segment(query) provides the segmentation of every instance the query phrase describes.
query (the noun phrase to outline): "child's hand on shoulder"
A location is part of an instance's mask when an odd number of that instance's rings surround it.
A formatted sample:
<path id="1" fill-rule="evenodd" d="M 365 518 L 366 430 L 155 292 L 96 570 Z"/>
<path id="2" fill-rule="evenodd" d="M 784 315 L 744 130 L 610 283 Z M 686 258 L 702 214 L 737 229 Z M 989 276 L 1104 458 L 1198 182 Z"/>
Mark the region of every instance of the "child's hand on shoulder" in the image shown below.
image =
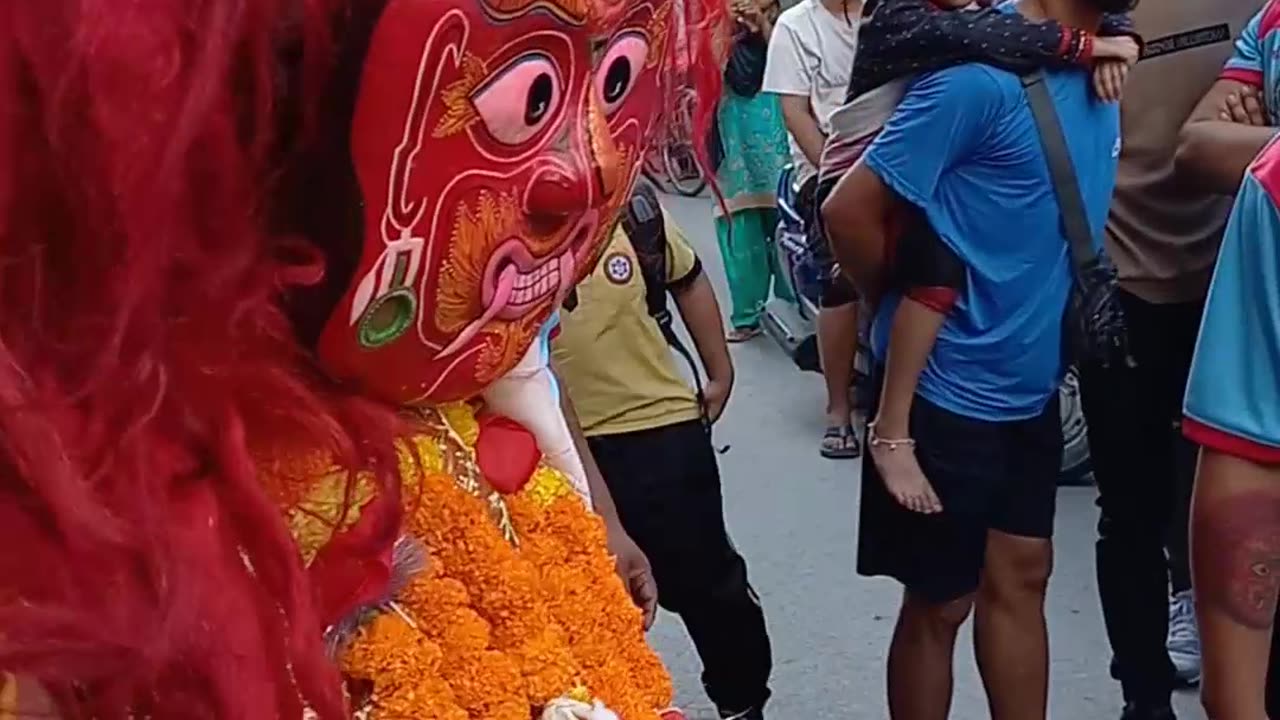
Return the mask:
<path id="1" fill-rule="evenodd" d="M 1133 37 L 1126 35 L 1118 36 L 1100 36 L 1093 39 L 1092 58 L 1096 61 L 1112 60 L 1121 61 L 1130 66 L 1137 63 L 1142 49 L 1139 44 Z"/>
<path id="2" fill-rule="evenodd" d="M 1130 64 L 1121 60 L 1108 60 L 1099 62 L 1095 66 L 1093 76 L 1094 86 L 1097 96 L 1105 102 L 1116 103 L 1121 101 L 1124 89 L 1130 69 Z"/>
<path id="3" fill-rule="evenodd" d="M 1135 38 L 1127 35 L 1101 36 L 1092 38 L 1093 45 L 1091 59 L 1095 62 L 1093 76 L 1095 91 L 1099 98 L 1107 102 L 1120 102 L 1130 69 L 1140 58 L 1141 46 Z"/>

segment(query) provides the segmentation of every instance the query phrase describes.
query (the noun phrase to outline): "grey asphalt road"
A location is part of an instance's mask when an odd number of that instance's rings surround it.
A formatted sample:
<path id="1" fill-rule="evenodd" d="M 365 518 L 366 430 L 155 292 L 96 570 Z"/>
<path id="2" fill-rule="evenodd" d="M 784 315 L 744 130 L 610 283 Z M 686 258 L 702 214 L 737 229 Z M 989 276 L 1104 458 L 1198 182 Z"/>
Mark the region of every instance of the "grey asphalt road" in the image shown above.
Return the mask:
<path id="1" fill-rule="evenodd" d="M 716 428 L 717 442 L 731 446 L 721 460 L 727 514 L 734 541 L 745 555 L 767 616 L 775 651 L 774 692 L 768 717 L 778 720 L 876 720 L 887 717 L 884 700 L 884 660 L 900 594 L 893 582 L 860 578 L 853 572 L 858 494 L 858 461 L 829 461 L 818 456 L 817 443 L 823 427 L 821 381 L 817 375 L 800 373 L 768 338 L 734 348 L 738 382 L 725 418 Z M 1093 547 L 1096 513 L 1092 489 L 1064 489 L 1059 496 L 1055 566 L 1048 597 L 1051 661 L 1050 717 L 1060 720 L 1105 720 L 1119 717 L 1121 697 L 1107 670 L 1110 657 L 1096 594 Z M 677 618 L 663 616 L 651 636 L 673 673 L 681 706 L 697 711 L 710 709 L 700 685 L 698 660 Z M 727 311 L 728 297 L 707 200 L 670 197 L 666 206 L 696 247 Z M 955 701 L 951 718 L 973 720 L 989 718 L 967 631 L 957 647 Z M 1176 698 L 1181 720 L 1204 720 L 1194 692 Z"/>

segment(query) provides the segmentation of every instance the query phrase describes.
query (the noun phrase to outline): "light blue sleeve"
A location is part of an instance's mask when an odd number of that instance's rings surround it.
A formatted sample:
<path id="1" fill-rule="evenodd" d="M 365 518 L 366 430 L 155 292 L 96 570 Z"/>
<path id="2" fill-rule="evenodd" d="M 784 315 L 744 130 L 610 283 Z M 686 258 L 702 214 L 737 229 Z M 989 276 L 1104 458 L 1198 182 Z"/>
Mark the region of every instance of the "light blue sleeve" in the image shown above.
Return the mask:
<path id="1" fill-rule="evenodd" d="M 1264 8 L 1253 17 L 1236 40 L 1233 55 L 1228 59 L 1224 71 L 1224 77 L 1261 84 L 1263 70 L 1262 22 L 1268 8 Z"/>
<path id="2" fill-rule="evenodd" d="M 1270 447 L 1280 447 L 1280 333 L 1280 217 L 1273 199 L 1254 175 L 1248 175 L 1243 186 L 1227 229 L 1207 302 L 1189 381 L 1184 411 L 1187 418 L 1226 436 Z"/>
<path id="3" fill-rule="evenodd" d="M 556 402 L 560 401 L 560 388 L 555 375 L 551 370 L 551 344 L 552 338 L 561 321 L 559 308 L 553 313 L 543 325 L 535 340 L 540 356 L 540 367 L 547 375 L 552 393 Z"/>
<path id="4" fill-rule="evenodd" d="M 1006 93 L 989 69 L 972 63 L 927 74 L 915 81 L 883 130 L 867 150 L 863 160 L 868 168 L 900 196 L 918 207 L 927 208 L 944 171 L 972 154 L 982 141 L 1006 100 Z"/>

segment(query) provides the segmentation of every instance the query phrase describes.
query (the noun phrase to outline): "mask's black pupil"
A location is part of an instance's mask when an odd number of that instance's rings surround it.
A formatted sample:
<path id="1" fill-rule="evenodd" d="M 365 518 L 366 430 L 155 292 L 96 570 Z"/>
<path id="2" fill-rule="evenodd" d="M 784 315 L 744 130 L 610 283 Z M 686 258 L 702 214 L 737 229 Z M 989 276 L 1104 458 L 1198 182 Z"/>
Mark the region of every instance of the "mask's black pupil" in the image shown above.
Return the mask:
<path id="1" fill-rule="evenodd" d="M 528 91 L 524 116 L 525 123 L 530 126 L 534 125 L 543 119 L 549 110 L 553 94 L 553 83 L 549 74 L 542 73 L 535 78 Z"/>
<path id="2" fill-rule="evenodd" d="M 628 89 L 631 81 L 632 72 L 629 60 L 625 57 L 615 59 L 610 65 L 606 72 L 604 87 L 604 100 L 611 103 L 619 101 Z"/>

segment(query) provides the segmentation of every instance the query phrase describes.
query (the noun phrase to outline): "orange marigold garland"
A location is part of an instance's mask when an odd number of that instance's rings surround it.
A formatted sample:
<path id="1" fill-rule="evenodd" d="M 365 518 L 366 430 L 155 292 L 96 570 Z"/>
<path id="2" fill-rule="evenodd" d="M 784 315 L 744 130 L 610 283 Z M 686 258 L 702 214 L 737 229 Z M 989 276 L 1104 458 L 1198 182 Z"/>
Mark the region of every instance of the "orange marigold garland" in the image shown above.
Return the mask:
<path id="1" fill-rule="evenodd" d="M 429 556 L 427 569 L 399 594 L 393 612 L 383 613 L 360 632 L 342 658 L 347 675 L 372 682 L 371 719 L 430 718 L 444 720 L 526 720 L 555 698 L 600 699 L 624 720 L 655 720 L 672 695 L 669 676 L 645 641 L 640 619 L 605 550 L 604 524 L 585 507 L 562 476 L 542 466 L 520 494 L 498 503 L 519 543 L 512 543 L 495 522 L 493 508 L 470 479 L 475 467 L 454 467 L 460 444 L 466 458 L 478 432 L 469 407 L 455 404 L 426 419 L 440 433 L 415 439 L 402 467 L 409 496 L 417 498 L 405 531 L 424 542 Z"/>
<path id="2" fill-rule="evenodd" d="M 363 631 L 360 640 L 347 650 L 343 665 L 355 677 L 376 679 L 371 700 L 380 718 L 392 719 L 431 718 L 438 720 L 470 720 L 467 712 L 458 705 L 451 688 L 440 673 L 445 651 L 396 614 L 384 614 L 375 618 Z"/>
<path id="3" fill-rule="evenodd" d="M 635 608 L 614 569 L 613 560 L 599 549 L 605 544 L 605 530 L 599 517 L 583 511 L 581 502 L 572 496 L 557 497 L 543 510 L 527 495 L 511 499 L 512 518 L 522 538 L 522 552 L 529 554 L 548 589 L 548 603 L 557 622 L 567 629 L 575 658 L 581 663 L 582 679 L 590 690 L 623 718 L 652 717 L 654 708 L 666 706 L 672 695 L 671 679 L 643 637 L 641 612 Z"/>

